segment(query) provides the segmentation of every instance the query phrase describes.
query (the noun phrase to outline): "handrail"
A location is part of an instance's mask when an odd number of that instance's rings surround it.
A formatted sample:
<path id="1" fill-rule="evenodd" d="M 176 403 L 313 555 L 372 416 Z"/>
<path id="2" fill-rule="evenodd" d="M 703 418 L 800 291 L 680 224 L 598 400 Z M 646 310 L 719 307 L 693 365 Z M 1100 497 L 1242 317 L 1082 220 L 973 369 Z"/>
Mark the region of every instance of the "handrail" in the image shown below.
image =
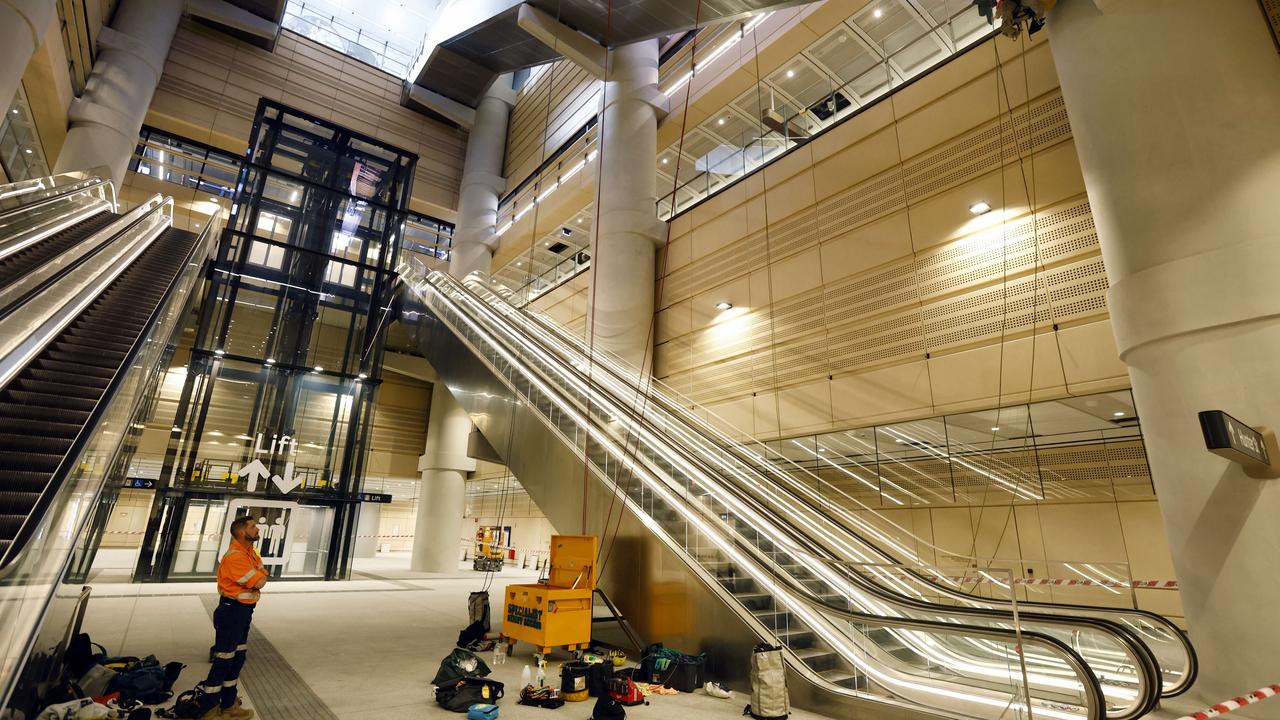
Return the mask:
<path id="1" fill-rule="evenodd" d="M 1162 687 L 1162 694 L 1167 697 L 1186 692 L 1198 673 L 1198 660 L 1187 638 L 1166 619 L 1154 613 L 1138 609 L 1102 609 L 1089 606 L 1027 602 L 1020 604 L 1040 612 L 1022 614 L 1025 618 L 1061 623 L 1067 616 L 1060 614 L 1062 610 L 1099 614 L 1125 614 L 1141 617 L 1155 626 L 1162 627 L 1168 635 L 1180 644 L 1187 657 L 1187 668 L 1180 681 L 1167 688 Z M 768 474 L 775 467 L 762 459 L 758 464 L 739 457 L 734 449 L 736 442 L 677 403 L 672 403 L 662 394 L 667 388 L 657 381 L 646 379 L 650 386 L 647 390 L 634 387 L 635 375 L 627 375 L 609 362 L 616 359 L 606 355 L 606 362 L 596 364 L 634 392 L 647 394 L 648 402 L 718 440 L 716 448 L 737 457 L 744 466 Z M 982 602 L 994 605 L 1006 605 L 1006 600 L 981 598 L 943 586 L 913 568 L 910 573 L 914 580 L 934 591 L 965 602 Z M 512 317 L 527 317 L 544 330 L 586 357 L 581 341 L 534 313 L 511 310 Z M 1125 639 L 1126 644 L 1138 643 L 1144 649 L 1137 654 L 1144 663 L 1160 669 L 1149 648 L 1131 630 L 1104 618 L 1090 618 L 1112 626 L 1112 632 Z M 837 522 L 837 527 L 857 540 L 860 545 L 892 563 L 901 562 L 848 526 Z M 509 306 L 480 282 L 466 282 L 467 286 L 497 308 L 505 311 Z M 791 493 L 792 499 L 810 510 L 814 518 L 825 518 L 827 513 L 844 514 L 843 508 L 818 508 L 811 500 Z M 845 562 L 818 549 L 813 560 L 837 564 Z M 999 614 L 1005 612 L 999 609 L 974 607 L 976 614 Z M 807 469 L 795 466 L 816 482 L 826 484 L 824 480 Z M 780 487 L 794 480 L 784 473 Z M 901 602 L 920 602 L 901 595 Z M 856 575 L 860 583 L 869 579 Z"/>
<path id="2" fill-rule="evenodd" d="M 80 455 L 97 430 L 97 425 L 105 411 L 111 404 L 120 388 L 120 381 L 129 370 L 147 341 L 148 333 L 144 330 L 134 341 L 66 453 L 9 546 L 0 558 L 0 580 L 6 579 L 12 571 L 13 563 L 52 502 L 61 490 L 71 470 L 78 464 Z M 220 212 L 206 226 L 181 263 L 185 266 L 203 249 L 207 259 L 211 239 L 215 239 L 210 232 Z M 171 295 L 182 274 L 178 271 L 165 287 L 163 294 L 145 323 L 144 328 L 151 328 L 164 311 Z M 95 298 L 119 277 L 139 256 L 135 256 L 95 294 Z M 169 225 L 155 234 L 143 249 L 144 253 Z M 167 199 L 171 208 L 172 198 Z"/>
<path id="3" fill-rule="evenodd" d="M 1158 665 L 1149 648 L 1135 635 L 1120 625 L 1103 620 L 1024 614 L 1024 618 L 1052 625 L 1086 627 L 1109 636 L 1133 663 L 1145 690 L 1137 703 L 1127 707 L 1127 711 L 1107 716 L 1117 720 L 1138 717 L 1154 707 L 1160 695 L 1161 679 Z M 945 606 L 901 597 L 857 574 L 844 573 L 844 582 L 850 581 L 879 596 L 882 601 L 928 613 L 975 618 L 986 617 L 1007 621 L 1006 613 L 994 610 Z M 716 499 L 724 501 L 723 493 L 729 492 L 752 513 L 764 518 L 773 514 L 755 498 L 745 493 L 734 483 L 723 484 L 715 481 L 723 475 L 686 449 L 681 441 L 671 442 L 671 449 L 686 466 L 692 466 L 717 486 L 706 488 L 713 492 L 717 489 L 723 494 Z M 825 555 L 825 551 L 811 538 L 788 523 L 777 523 L 783 534 L 792 527 L 790 538 L 770 535 L 769 541 L 792 557 L 801 558 L 786 542 L 798 543 L 809 552 Z M 614 417 L 630 420 L 634 424 L 652 428 L 652 424 L 624 402 L 615 401 L 622 407 L 604 405 L 603 411 Z M 563 370 L 576 378 L 579 382 L 588 383 L 589 378 L 582 368 L 567 360 Z M 849 585 L 842 588 L 832 581 L 841 579 L 833 575 L 819 580 L 839 591 L 852 603 Z M 812 589 L 801 585 L 792 575 L 786 575 L 786 582 L 804 594 L 817 597 Z M 441 273 L 437 281 L 465 294 L 463 285 Z M 710 510 L 699 505 L 698 509 L 711 522 L 717 521 Z M 761 557 L 760 549 L 748 544 L 742 547 L 757 557 Z M 664 436 L 661 429 L 651 429 L 648 433 L 656 437 Z M 741 512 L 727 503 L 730 513 L 741 516 Z M 803 559 L 822 562 L 828 558 L 809 557 Z M 730 528 L 726 531 L 736 538 L 742 535 Z M 637 461 L 649 464 L 648 460 L 637 453 Z M 482 304 L 477 304 L 477 312 L 486 312 Z M 618 439 L 625 444 L 631 444 L 627 439 Z M 665 462 L 675 463 L 673 459 L 666 457 Z"/>
<path id="4" fill-rule="evenodd" d="M 117 207 L 116 193 L 114 183 L 107 179 L 95 178 L 90 178 L 78 182 L 72 185 L 55 188 L 56 191 L 38 200 L 16 206 L 0 212 L 0 220 L 40 207 L 54 203 L 73 195 L 80 194 L 104 186 L 109 190 L 111 198 L 109 202 L 113 213 Z"/>
<path id="5" fill-rule="evenodd" d="M 926 628 L 935 629 L 934 623 L 937 623 L 936 629 L 941 632 L 955 632 L 964 635 L 964 627 L 956 624 L 939 621 L 896 619 L 883 619 L 872 615 L 858 616 L 852 614 L 848 617 L 855 617 L 879 624 L 883 622 L 892 624 L 901 622 L 902 626 L 920 629 Z M 1086 685 L 1087 693 L 1091 698 L 1090 711 L 1092 717 L 1101 717 L 1104 710 L 1103 704 L 1098 701 L 1101 691 L 1091 685 L 1096 684 L 1096 680 L 1082 660 L 1077 658 L 1068 663 L 1075 668 L 1083 668 L 1084 672 L 1078 674 L 1082 682 Z M 984 637 L 996 638 L 1013 643 L 1010 639 L 1016 637 L 1015 633 L 1006 629 L 980 628 L 980 634 Z M 462 312 L 455 306 L 456 300 L 448 298 L 442 293 L 438 291 L 433 293 L 445 303 L 446 307 L 454 306 L 452 312 L 461 317 L 466 317 L 466 314 Z M 674 492 L 671 488 L 667 488 L 660 482 L 653 486 L 654 490 L 660 497 Z M 507 362 L 515 361 L 516 365 L 525 365 L 526 361 L 522 359 L 518 360 L 511 356 L 512 351 L 499 349 L 499 353 L 507 356 Z M 837 645 L 836 650 L 841 653 L 851 662 L 856 663 L 856 659 L 847 654 L 853 650 L 844 651 Z M 598 435 L 600 440 L 604 441 L 606 431 L 597 426 L 596 430 L 589 433 Z M 477 350 L 477 359 L 486 364 L 491 362 L 484 353 Z M 441 315 L 440 320 L 450 325 L 455 321 Z M 1065 647 L 1056 641 L 1048 643 L 1059 650 Z M 461 335 L 459 336 L 468 346 L 472 343 L 471 339 Z M 535 371 L 525 368 L 523 372 L 528 373 L 541 374 L 542 371 Z M 487 335 L 492 330 L 480 330 L 481 335 Z M 670 505 L 671 501 L 663 496 L 663 502 Z M 545 383 L 535 382 L 535 385 L 544 385 Z M 836 612 L 842 612 L 837 608 L 832 608 Z M 837 692 L 842 689 L 833 687 Z M 708 572 L 704 567 L 702 573 Z M 725 592 L 722 586 L 719 591 Z M 671 538 L 663 538 L 668 542 Z M 492 339 L 487 342 L 497 342 Z M 1073 652 L 1068 647 L 1067 652 Z M 773 594 L 777 595 L 776 588 Z M 653 470 L 647 470 L 650 474 Z M 665 536 L 661 532 L 659 536 Z M 848 692 L 847 687 L 843 691 Z M 594 425 L 595 421 L 590 421 Z"/>

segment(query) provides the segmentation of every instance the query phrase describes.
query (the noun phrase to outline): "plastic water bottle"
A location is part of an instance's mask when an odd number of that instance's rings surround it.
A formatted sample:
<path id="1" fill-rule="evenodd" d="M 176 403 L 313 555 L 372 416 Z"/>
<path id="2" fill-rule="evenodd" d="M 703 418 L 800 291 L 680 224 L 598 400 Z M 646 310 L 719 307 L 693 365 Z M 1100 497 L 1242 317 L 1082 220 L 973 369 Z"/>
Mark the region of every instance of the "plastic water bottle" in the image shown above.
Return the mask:
<path id="1" fill-rule="evenodd" d="M 536 676 L 537 682 L 537 687 L 543 687 L 546 683 L 546 674 L 545 670 L 546 662 L 540 655 L 536 660 L 537 668 L 537 672 Z"/>
<path id="2" fill-rule="evenodd" d="M 527 664 L 522 668 L 521 679 L 521 687 L 527 686 L 531 684 L 531 667 Z"/>
<path id="3" fill-rule="evenodd" d="M 495 642 L 493 650 L 492 665 L 495 666 L 502 664 L 505 659 L 505 652 L 502 651 L 505 649 L 505 643 L 501 642 Z"/>

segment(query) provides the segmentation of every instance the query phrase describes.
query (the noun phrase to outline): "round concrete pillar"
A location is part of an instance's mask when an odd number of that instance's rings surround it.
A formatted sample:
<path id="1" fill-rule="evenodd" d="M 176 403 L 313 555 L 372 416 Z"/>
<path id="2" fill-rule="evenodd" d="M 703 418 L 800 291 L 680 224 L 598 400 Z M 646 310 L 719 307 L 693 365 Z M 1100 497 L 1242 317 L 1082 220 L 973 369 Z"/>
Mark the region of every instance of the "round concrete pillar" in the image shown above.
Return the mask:
<path id="1" fill-rule="evenodd" d="M 473 125 L 470 131 L 459 192 L 458 217 L 452 242 L 449 273 L 459 279 L 476 271 L 486 276 L 490 273 L 499 200 L 505 187 L 505 179 L 502 175 L 510 112 L 514 99 L 510 74 L 497 77 L 490 90 L 477 106 Z"/>
<path id="2" fill-rule="evenodd" d="M 26 68 L 54 16 L 55 10 L 55 0 L 0 0 L 0 104 L 0 111 L 7 112 L 12 103 Z"/>
<path id="3" fill-rule="evenodd" d="M 410 563 L 411 570 L 423 572 L 456 572 L 458 568 L 461 526 L 465 505 L 465 475 L 475 469 L 475 461 L 466 455 L 468 438 L 472 425 L 466 412 L 456 401 L 443 383 L 437 382 L 434 386 L 424 454 L 420 457 L 421 487 L 419 493 L 414 542 Z"/>
<path id="4" fill-rule="evenodd" d="M 1251 479 L 1237 466 L 1205 451 L 1196 412 L 1219 408 L 1250 424 L 1280 426 L 1280 195 L 1280 62 L 1257 2 L 1181 0 L 1061 0 L 1049 18 L 1051 45 L 1110 279 L 1109 305 L 1120 355 L 1129 367 L 1152 471 L 1189 626 L 1202 663 L 1196 693 L 1216 701 L 1273 682 L 1280 636 L 1274 615 L 1280 593 L 1280 481 Z"/>
<path id="5" fill-rule="evenodd" d="M 614 48 L 610 55 L 600 127 L 599 205 L 588 297 L 588 328 L 594 348 L 610 351 L 646 373 L 652 365 L 650 350 L 656 275 L 656 247 L 664 236 L 664 224 L 657 218 L 654 161 L 657 154 L 657 115 L 658 45 L 655 39 Z"/>
<path id="6" fill-rule="evenodd" d="M 82 96 L 73 102 L 69 112 L 70 128 L 55 166 L 55 172 L 82 170 L 103 166 L 109 169 L 111 177 L 118 188 L 123 180 L 129 160 L 137 143 L 140 129 L 163 71 L 166 57 L 183 11 L 183 3 L 166 0 L 123 0 L 116 11 L 112 26 L 101 31 L 98 41 L 99 53 Z"/>

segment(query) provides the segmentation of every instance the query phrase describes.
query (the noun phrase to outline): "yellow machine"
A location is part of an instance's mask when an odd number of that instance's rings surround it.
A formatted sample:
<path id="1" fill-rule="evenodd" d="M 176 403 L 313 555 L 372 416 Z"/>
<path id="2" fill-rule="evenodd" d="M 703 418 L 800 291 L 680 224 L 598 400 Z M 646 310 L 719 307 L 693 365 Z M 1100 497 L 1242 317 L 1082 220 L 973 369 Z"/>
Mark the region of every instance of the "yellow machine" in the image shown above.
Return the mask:
<path id="1" fill-rule="evenodd" d="M 551 539 L 548 581 L 537 584 L 513 584 L 506 587 L 503 634 L 507 644 L 507 653 L 511 654 L 516 642 L 523 641 L 533 644 L 539 653 L 547 653 L 554 647 L 564 647 L 570 651 L 584 649 L 590 644 L 592 625 L 592 597 L 596 582 L 597 537 L 593 536 L 554 535 Z"/>

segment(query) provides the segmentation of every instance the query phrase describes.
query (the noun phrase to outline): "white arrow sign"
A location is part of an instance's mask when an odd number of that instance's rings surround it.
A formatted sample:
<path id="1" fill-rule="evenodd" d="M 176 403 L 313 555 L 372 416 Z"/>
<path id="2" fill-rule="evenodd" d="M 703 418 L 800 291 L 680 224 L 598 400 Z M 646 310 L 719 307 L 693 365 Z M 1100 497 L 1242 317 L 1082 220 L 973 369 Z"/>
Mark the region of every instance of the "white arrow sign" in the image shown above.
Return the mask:
<path id="1" fill-rule="evenodd" d="M 256 491 L 259 480 L 267 478 L 270 474 L 269 469 L 258 459 L 256 459 L 241 468 L 238 474 L 241 477 L 247 477 L 248 481 L 247 487 L 247 491 L 252 493 Z"/>
<path id="2" fill-rule="evenodd" d="M 287 494 L 300 485 L 302 481 L 294 479 L 294 464 L 291 462 L 286 464 L 285 473 L 283 478 L 279 475 L 273 475 L 271 479 L 281 492 Z"/>

